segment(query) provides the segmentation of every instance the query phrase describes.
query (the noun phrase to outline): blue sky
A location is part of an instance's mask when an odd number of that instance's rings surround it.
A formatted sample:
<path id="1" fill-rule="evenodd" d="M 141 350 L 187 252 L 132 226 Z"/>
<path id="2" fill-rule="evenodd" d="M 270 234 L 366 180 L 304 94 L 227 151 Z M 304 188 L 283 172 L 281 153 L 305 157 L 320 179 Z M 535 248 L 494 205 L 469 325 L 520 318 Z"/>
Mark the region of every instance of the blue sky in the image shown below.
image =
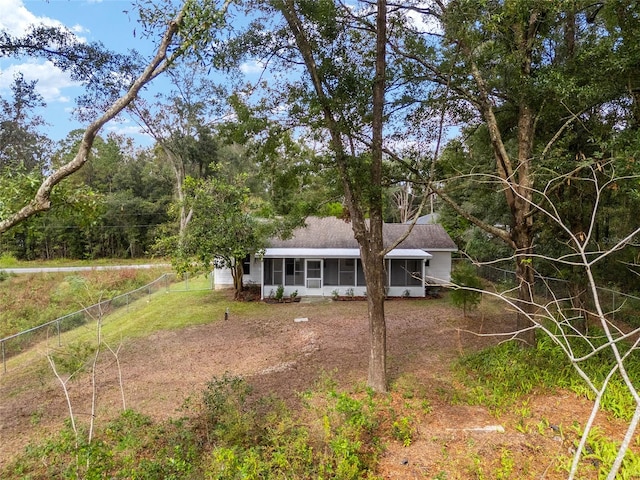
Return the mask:
<path id="1" fill-rule="evenodd" d="M 149 53 L 153 46 L 151 42 L 134 35 L 134 31 L 137 27 L 135 11 L 131 14 L 122 13 L 126 10 L 132 10 L 130 0 L 48 0 L 0 0 L 0 29 L 18 35 L 24 32 L 30 24 L 37 23 L 66 26 L 85 42 L 102 42 L 108 49 L 121 53 L 134 49 L 144 53 Z M 45 61 L 29 59 L 17 60 L 0 58 L 0 96 L 7 97 L 10 93 L 9 87 L 16 72 L 21 71 L 26 80 L 38 80 L 38 90 L 47 103 L 47 108 L 42 113 L 49 125 L 46 129 L 46 134 L 54 140 L 63 139 L 71 130 L 85 126 L 72 119 L 71 111 L 75 105 L 74 98 L 83 91 L 80 86 L 71 81 L 68 76 Z M 105 135 L 110 131 L 136 136 L 137 126 L 129 120 L 124 119 L 119 122 L 110 122 L 101 133 Z M 149 142 L 137 134 L 137 140 L 142 144 Z"/>
<path id="2" fill-rule="evenodd" d="M 17 36 L 26 32 L 30 25 L 36 23 L 57 26 L 65 26 L 85 42 L 101 42 L 111 50 L 122 54 L 134 49 L 144 54 L 151 54 L 153 47 L 151 41 L 134 34 L 137 27 L 137 13 L 130 0 L 0 0 L 0 29 Z M 21 71 L 26 80 L 37 80 L 39 92 L 47 103 L 47 108 L 41 113 L 48 123 L 45 133 L 53 140 L 63 139 L 72 130 L 86 126 L 72 119 L 72 111 L 75 105 L 75 98 L 83 92 L 81 86 L 71 81 L 68 75 L 43 60 L 25 59 L 20 60 L 0 58 L 0 96 L 6 98 L 11 94 L 9 88 L 16 72 Z M 104 136 L 111 131 L 130 136 L 140 145 L 150 145 L 151 139 L 140 134 L 138 125 L 124 116 L 107 124 L 100 133 Z M 245 63 L 242 68 L 247 78 L 258 78 L 262 69 L 261 65 L 254 63 Z M 162 76 L 154 81 L 152 89 L 161 89 L 164 82 Z"/>

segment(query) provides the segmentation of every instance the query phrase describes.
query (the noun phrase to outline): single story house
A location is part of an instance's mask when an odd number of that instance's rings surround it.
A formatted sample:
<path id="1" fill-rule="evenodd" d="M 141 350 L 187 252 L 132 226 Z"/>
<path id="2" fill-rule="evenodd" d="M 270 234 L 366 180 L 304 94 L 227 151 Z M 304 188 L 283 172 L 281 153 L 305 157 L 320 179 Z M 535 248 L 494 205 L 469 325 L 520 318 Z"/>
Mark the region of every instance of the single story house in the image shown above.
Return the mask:
<path id="1" fill-rule="evenodd" d="M 331 296 L 335 294 L 361 296 L 367 293 L 358 244 L 354 237 L 351 224 L 335 217 L 309 217 L 305 226 L 294 230 L 292 237 L 286 240 L 272 239 L 262 255 L 250 255 L 244 260 L 244 282 L 261 285 L 262 298 L 269 297 L 282 285 L 286 297 L 296 290 L 299 296 Z M 429 285 L 450 283 L 451 265 L 451 256 L 458 248 L 440 224 L 416 224 L 408 237 L 385 257 L 388 291 L 388 296 L 425 296 L 425 287 Z M 383 224 L 384 245 L 389 245 L 402 236 L 409 227 L 405 224 Z M 214 272 L 214 283 L 216 288 L 227 288 L 233 285 L 230 271 L 217 268 Z"/>

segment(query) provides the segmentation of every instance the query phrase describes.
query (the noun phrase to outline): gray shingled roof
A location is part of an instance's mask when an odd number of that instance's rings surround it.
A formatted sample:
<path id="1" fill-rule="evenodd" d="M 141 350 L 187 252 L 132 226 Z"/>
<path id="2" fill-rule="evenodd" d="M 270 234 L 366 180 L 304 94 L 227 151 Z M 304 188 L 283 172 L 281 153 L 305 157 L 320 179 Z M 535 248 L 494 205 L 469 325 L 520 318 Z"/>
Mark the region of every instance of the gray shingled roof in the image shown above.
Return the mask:
<path id="1" fill-rule="evenodd" d="M 273 248 L 358 248 L 357 240 L 355 240 L 351 224 L 334 217 L 309 217 L 306 221 L 307 226 L 294 230 L 292 237 L 286 240 L 272 239 L 269 246 Z M 408 249 L 437 250 L 457 250 L 457 247 L 441 225 L 435 224 L 425 224 L 423 225 L 415 225 L 410 235 L 400 244 L 399 248 Z M 402 235 L 409 226 L 405 224 L 395 224 L 385 223 L 383 229 L 385 247 L 390 244 Z"/>

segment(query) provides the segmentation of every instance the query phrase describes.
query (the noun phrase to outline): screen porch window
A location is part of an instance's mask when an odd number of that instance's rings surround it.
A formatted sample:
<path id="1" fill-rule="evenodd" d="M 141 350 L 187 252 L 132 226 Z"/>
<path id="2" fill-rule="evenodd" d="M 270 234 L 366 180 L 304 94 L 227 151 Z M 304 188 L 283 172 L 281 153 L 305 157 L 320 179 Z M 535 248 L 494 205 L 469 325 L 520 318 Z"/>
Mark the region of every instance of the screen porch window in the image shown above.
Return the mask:
<path id="1" fill-rule="evenodd" d="M 264 260 L 264 281 L 266 285 L 283 285 L 283 258 L 268 258 Z"/>
<path id="2" fill-rule="evenodd" d="M 250 254 L 247 254 L 243 260 L 243 274 L 246 275 L 250 275 L 251 271 L 251 258 Z"/>
<path id="3" fill-rule="evenodd" d="M 345 258 L 343 259 L 325 259 L 324 264 L 324 284 L 328 286 L 356 286 L 356 258 Z"/>
<path id="4" fill-rule="evenodd" d="M 300 286 L 304 286 L 304 259 L 298 258 L 286 258 L 285 261 L 285 285 Z"/>
<path id="5" fill-rule="evenodd" d="M 391 259 L 391 280 L 390 282 L 391 286 L 419 286 L 423 283 L 421 279 L 422 273 L 422 261 L 418 259 Z"/>

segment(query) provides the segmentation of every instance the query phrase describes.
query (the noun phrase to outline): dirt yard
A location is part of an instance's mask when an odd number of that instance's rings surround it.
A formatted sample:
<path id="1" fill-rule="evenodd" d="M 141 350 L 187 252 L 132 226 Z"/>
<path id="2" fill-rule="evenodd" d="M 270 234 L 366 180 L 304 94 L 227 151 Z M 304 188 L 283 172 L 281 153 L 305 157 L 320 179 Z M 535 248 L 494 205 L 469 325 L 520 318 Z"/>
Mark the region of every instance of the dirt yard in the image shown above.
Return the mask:
<path id="1" fill-rule="evenodd" d="M 366 302 L 328 302 L 264 305 L 264 319 L 258 322 L 235 314 L 232 306 L 228 320 L 176 331 L 159 332 L 148 338 L 124 343 L 120 354 L 126 406 L 159 419 L 177 416 L 186 397 L 198 396 L 207 381 L 226 372 L 246 377 L 259 393 L 272 393 L 295 402 L 296 393 L 311 387 L 326 372 L 333 372 L 333 377 L 346 388 L 366 381 L 368 346 Z M 522 473 L 511 478 L 564 478 L 556 463 L 539 464 L 558 453 L 569 454 L 570 440 L 554 434 L 552 430 L 525 434 L 514 427 L 518 420 L 515 412 L 496 418 L 483 408 L 451 404 L 454 387 L 449 365 L 459 355 L 492 343 L 497 339 L 468 334 L 466 330 L 487 333 L 510 329 L 509 316 L 487 319 L 477 312 L 467 319 L 443 301 L 392 300 L 386 303 L 388 334 L 389 370 L 391 383 L 408 378 L 422 386 L 433 411 L 419 423 L 417 437 L 408 448 L 395 441 L 389 444 L 380 467 L 380 474 L 391 479 L 436 478 L 473 478 L 474 458 L 494 458 L 500 468 L 500 453 L 507 446 Z M 45 366 L 32 383 L 26 383 L 24 374 L 11 371 L 1 376 L 0 405 L 0 468 L 30 440 L 59 426 L 68 413 L 62 390 Z M 546 418 L 551 425 L 571 425 L 574 420 L 584 421 L 590 406 L 568 394 L 555 397 L 533 397 L 528 406 L 532 424 Z M 99 374 L 97 423 L 123 408 L 114 361 L 106 356 Z M 75 411 L 81 418 L 90 412 L 89 377 L 83 377 L 72 382 L 70 392 Z M 449 476 L 436 477 L 442 471 Z M 494 430 L 504 428 L 503 434 Z"/>

